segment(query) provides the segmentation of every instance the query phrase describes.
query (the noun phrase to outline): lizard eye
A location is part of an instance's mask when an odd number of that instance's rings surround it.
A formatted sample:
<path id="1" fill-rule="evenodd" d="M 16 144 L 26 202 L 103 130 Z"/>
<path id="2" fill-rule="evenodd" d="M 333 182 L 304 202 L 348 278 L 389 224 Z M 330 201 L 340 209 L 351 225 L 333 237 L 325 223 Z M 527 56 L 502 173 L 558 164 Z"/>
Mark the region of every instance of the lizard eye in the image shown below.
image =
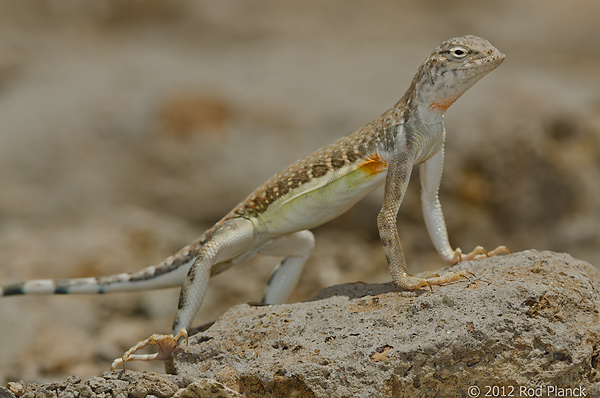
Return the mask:
<path id="1" fill-rule="evenodd" d="M 463 47 L 454 47 L 450 49 L 450 52 L 453 57 L 459 59 L 461 59 L 467 56 L 468 55 L 468 51 Z"/>

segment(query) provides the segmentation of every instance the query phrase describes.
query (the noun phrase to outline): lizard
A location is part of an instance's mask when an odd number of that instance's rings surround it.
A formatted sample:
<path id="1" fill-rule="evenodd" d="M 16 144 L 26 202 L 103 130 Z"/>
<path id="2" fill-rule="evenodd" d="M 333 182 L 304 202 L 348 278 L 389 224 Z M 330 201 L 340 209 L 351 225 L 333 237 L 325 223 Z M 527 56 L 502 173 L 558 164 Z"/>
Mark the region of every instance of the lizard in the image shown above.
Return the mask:
<path id="1" fill-rule="evenodd" d="M 450 264 L 487 257 L 510 251 L 504 245 L 488 252 L 481 246 L 466 254 L 450 245 L 438 192 L 442 174 L 446 131 L 443 122 L 444 113 L 462 94 L 504 61 L 505 56 L 485 39 L 469 35 L 450 39 L 441 43 L 421 65 L 404 95 L 394 106 L 370 123 L 291 165 L 265 182 L 195 241 L 160 263 L 133 273 L 123 273 L 109 276 L 58 280 L 33 280 L 1 287 L 0 295 L 103 293 L 182 286 L 171 335 L 156 334 L 136 344 L 112 364 L 113 369 L 132 360 L 166 360 L 183 340 L 187 343 L 188 331 L 202 303 L 210 277 L 242 263 L 257 254 L 284 257 L 271 274 L 262 302 L 268 305 L 284 303 L 297 283 L 304 264 L 314 247 L 314 236 L 310 230 L 339 216 L 378 187 L 384 185 L 384 200 L 376 221 L 382 246 L 394 283 L 402 289 L 411 290 L 450 283 L 474 275 L 467 271 L 450 272 L 424 278 L 409 274 L 397 231 L 397 216 L 414 166 L 419 165 L 422 209 L 427 230 L 435 248 L 443 260 Z M 157 352 L 150 354 L 134 354 L 147 345 L 157 345 Z"/>

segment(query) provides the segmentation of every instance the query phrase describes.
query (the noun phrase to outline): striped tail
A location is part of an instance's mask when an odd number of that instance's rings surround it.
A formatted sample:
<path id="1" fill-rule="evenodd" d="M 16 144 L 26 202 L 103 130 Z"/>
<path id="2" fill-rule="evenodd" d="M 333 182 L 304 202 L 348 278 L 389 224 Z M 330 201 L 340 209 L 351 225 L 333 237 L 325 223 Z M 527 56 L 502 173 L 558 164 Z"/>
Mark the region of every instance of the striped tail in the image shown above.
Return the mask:
<path id="1" fill-rule="evenodd" d="M 32 280 L 0 287 L 0 296 L 27 295 L 74 294 L 98 294 L 116 292 L 123 292 L 164 288 L 177 286 L 181 286 L 198 252 L 198 246 L 193 249 L 189 246 L 157 265 L 148 267 L 133 273 L 122 273 L 109 276 L 55 280 L 51 279 L 39 280 Z"/>

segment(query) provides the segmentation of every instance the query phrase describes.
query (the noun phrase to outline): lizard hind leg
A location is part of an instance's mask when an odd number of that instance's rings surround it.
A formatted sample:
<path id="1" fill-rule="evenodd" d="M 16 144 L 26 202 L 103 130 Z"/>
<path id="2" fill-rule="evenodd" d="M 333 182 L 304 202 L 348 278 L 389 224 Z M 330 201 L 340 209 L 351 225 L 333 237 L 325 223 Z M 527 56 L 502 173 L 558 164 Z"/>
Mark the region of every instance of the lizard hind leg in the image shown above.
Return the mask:
<path id="1" fill-rule="evenodd" d="M 191 327 L 194 318 L 201 305 L 206 292 L 212 268 L 215 264 L 231 261 L 247 252 L 252 250 L 254 243 L 254 229 L 251 222 L 245 219 L 238 218 L 225 221 L 208 241 L 204 244 L 189 270 L 181 291 L 178 308 L 173 325 L 173 333 L 167 335 L 155 334 L 146 339 L 139 342 L 126 351 L 124 355 L 113 362 L 113 369 L 129 361 L 138 360 L 144 361 L 169 359 L 172 353 L 183 341 L 187 342 L 187 332 Z M 158 352 L 153 354 L 134 354 L 148 345 L 156 345 Z"/>
<path id="2" fill-rule="evenodd" d="M 305 262 L 309 256 L 314 246 L 314 236 L 309 230 L 304 230 L 277 238 L 259 252 L 262 254 L 272 256 L 286 256 L 274 269 L 269 280 L 265 294 L 262 301 L 265 304 L 280 304 L 285 302 L 296 285 L 298 281 Z"/>
<path id="3" fill-rule="evenodd" d="M 171 334 L 167 335 L 155 334 L 146 339 L 139 342 L 124 353 L 122 357 L 114 360 L 111 366 L 111 371 L 121 366 L 125 369 L 125 363 L 131 361 L 141 361 L 164 360 L 169 359 L 172 353 L 178 345 L 179 339 L 184 339 L 186 346 L 188 342 L 188 335 L 187 330 L 182 328 L 175 337 Z M 155 345 L 157 348 L 157 352 L 152 354 L 134 354 L 138 351 L 150 345 Z"/>

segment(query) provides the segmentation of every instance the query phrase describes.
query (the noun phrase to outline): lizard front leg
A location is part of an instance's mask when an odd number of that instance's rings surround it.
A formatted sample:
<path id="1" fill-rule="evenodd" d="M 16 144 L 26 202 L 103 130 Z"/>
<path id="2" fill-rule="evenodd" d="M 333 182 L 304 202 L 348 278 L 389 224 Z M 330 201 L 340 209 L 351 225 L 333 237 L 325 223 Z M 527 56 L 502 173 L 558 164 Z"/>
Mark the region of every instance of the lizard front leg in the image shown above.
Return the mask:
<path id="1" fill-rule="evenodd" d="M 489 252 L 485 250 L 482 246 L 477 246 L 474 250 L 467 254 L 463 254 L 461 248 L 452 249 L 449 242 L 447 230 L 438 194 L 443 167 L 444 150 L 443 146 L 438 152 L 425 162 L 421 163 L 420 168 L 420 177 L 422 189 L 421 196 L 423 215 L 430 237 L 436 249 L 442 258 L 447 262 L 451 264 L 455 264 L 459 262 L 490 257 L 504 252 L 511 253 L 506 246 L 499 246 L 495 249 Z"/>
<path id="2" fill-rule="evenodd" d="M 385 185 L 384 200 L 382 207 L 377 218 L 377 222 L 381 241 L 387 262 L 394 281 L 398 286 L 404 289 L 411 290 L 417 289 L 424 286 L 431 286 L 426 279 L 413 276 L 408 273 L 406 261 L 401 246 L 396 224 L 398 210 L 403 199 L 411 174 L 413 163 L 412 159 L 404 152 L 397 155 L 389 162 Z"/>
<path id="3" fill-rule="evenodd" d="M 377 219 L 382 245 L 394 282 L 403 289 L 412 290 L 426 286 L 439 285 L 452 282 L 463 278 L 468 279 L 469 272 L 465 271 L 453 272 L 429 278 L 421 278 L 408 274 L 406 261 L 402 250 L 396 224 L 397 214 L 407 188 L 414 162 L 405 152 L 395 156 L 389 164 L 388 172 L 385 185 L 384 202 Z"/>

